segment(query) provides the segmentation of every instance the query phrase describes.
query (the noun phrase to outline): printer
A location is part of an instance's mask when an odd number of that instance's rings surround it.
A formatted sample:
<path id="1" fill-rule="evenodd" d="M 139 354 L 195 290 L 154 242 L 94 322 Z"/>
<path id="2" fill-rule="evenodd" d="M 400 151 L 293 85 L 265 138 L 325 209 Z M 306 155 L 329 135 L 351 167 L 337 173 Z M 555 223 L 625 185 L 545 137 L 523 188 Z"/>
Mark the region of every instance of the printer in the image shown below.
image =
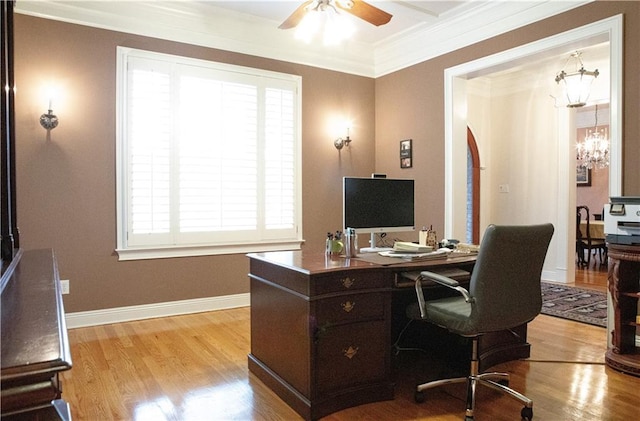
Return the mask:
<path id="1" fill-rule="evenodd" d="M 605 205 L 604 214 L 604 230 L 606 237 L 606 241 L 613 244 L 636 245 L 640 245 L 640 196 L 628 196 L 624 197 L 610 197 L 610 203 Z"/>

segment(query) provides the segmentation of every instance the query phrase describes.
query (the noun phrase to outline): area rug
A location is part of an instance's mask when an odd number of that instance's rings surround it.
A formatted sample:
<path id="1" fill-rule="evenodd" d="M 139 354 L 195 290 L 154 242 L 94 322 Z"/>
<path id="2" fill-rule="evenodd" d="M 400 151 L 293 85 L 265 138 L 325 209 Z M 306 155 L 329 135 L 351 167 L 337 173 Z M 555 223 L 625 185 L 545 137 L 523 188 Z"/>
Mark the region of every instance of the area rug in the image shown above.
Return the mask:
<path id="1" fill-rule="evenodd" d="M 606 327 L 607 319 L 607 298 L 606 293 L 545 282 L 541 282 L 543 304 L 541 313 L 543 314 L 590 324 L 595 326 Z"/>

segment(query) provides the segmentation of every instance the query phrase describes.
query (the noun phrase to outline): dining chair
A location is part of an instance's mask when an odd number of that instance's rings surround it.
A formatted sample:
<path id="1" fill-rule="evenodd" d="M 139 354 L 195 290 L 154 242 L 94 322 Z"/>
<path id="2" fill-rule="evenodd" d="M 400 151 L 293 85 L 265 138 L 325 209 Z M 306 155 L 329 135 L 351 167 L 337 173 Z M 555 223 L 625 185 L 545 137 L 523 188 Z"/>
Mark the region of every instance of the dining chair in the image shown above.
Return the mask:
<path id="1" fill-rule="evenodd" d="M 601 264 L 607 256 L 606 243 L 605 238 L 594 238 L 591 236 L 590 219 L 590 214 L 589 207 L 585 205 L 577 206 L 576 219 L 576 250 L 578 257 L 578 264 L 589 266 L 592 251 L 597 251 Z M 582 229 L 582 225 L 584 225 L 584 230 Z M 586 254 L 586 262 L 585 259 L 585 252 Z"/>

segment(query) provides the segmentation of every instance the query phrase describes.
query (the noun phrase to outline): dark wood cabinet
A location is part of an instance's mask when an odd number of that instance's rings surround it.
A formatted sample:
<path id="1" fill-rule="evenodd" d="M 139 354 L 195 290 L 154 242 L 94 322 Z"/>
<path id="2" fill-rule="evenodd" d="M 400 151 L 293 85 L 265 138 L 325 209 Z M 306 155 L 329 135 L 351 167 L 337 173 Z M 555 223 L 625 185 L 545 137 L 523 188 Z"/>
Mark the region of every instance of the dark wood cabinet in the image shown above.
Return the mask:
<path id="1" fill-rule="evenodd" d="M 638 325 L 638 305 L 640 298 L 640 246 L 634 245 L 608 244 L 609 269 L 608 274 L 608 287 L 611 297 L 613 316 L 613 328 L 610 348 L 606 351 L 605 360 L 607 365 L 613 368 L 640 377 L 640 348 L 637 343 L 636 336 Z"/>
<path id="2" fill-rule="evenodd" d="M 400 288 L 397 280 L 401 272 L 428 268 L 433 270 L 460 267 L 471 269 L 476 257 L 384 266 L 357 259 L 331 258 L 321 253 L 287 252 L 250 254 L 251 316 L 251 352 L 248 357 L 249 370 L 307 420 L 314 420 L 345 408 L 371 402 L 394 399 L 394 374 L 392 368 L 392 337 L 395 333 L 394 301 L 401 290 L 409 295 L 414 288 Z M 529 357 L 529 345 L 526 341 L 526 326 L 521 326 L 519 336 L 503 332 L 483 339 L 481 351 L 483 367 L 516 358 Z"/>
<path id="3" fill-rule="evenodd" d="M 14 259 L 12 268 L 3 275 L 9 277 L 1 296 L 2 325 L 1 360 L 1 411 L 3 420 L 70 420 L 68 405 L 62 399 L 62 390 L 58 374 L 71 368 L 71 360 L 59 281 L 55 258 L 51 250 L 33 250 L 22 253 Z"/>

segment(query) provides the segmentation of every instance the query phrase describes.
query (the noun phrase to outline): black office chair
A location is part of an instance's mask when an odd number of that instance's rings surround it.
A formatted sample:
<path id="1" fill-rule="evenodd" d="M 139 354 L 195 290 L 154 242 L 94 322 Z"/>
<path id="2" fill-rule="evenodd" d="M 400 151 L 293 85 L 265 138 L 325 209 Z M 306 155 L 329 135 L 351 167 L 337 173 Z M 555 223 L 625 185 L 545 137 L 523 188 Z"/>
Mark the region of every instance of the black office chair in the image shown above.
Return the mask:
<path id="1" fill-rule="evenodd" d="M 472 356 L 469 376 L 465 377 L 438 380 L 418 385 L 415 394 L 415 401 L 424 402 L 424 390 L 447 384 L 467 382 L 467 396 L 465 421 L 474 420 L 476 385 L 484 385 L 505 393 L 524 404 L 521 414 L 523 419 L 531 420 L 533 416 L 532 400 L 508 387 L 509 377 L 508 373 L 489 373 L 479 374 L 478 349 L 478 338 L 485 333 L 512 329 L 534 319 L 541 311 L 542 302 L 540 282 L 543 265 L 554 229 L 552 224 L 522 226 L 502 226 L 490 225 L 485 232 L 471 277 L 468 291 L 460 286 L 457 281 L 428 271 L 422 272 L 415 285 L 419 302 L 407 306 L 407 316 L 413 319 L 433 323 L 461 336 L 472 338 Z M 422 289 L 422 280 L 431 280 L 460 292 L 459 296 L 426 301 Z"/>

